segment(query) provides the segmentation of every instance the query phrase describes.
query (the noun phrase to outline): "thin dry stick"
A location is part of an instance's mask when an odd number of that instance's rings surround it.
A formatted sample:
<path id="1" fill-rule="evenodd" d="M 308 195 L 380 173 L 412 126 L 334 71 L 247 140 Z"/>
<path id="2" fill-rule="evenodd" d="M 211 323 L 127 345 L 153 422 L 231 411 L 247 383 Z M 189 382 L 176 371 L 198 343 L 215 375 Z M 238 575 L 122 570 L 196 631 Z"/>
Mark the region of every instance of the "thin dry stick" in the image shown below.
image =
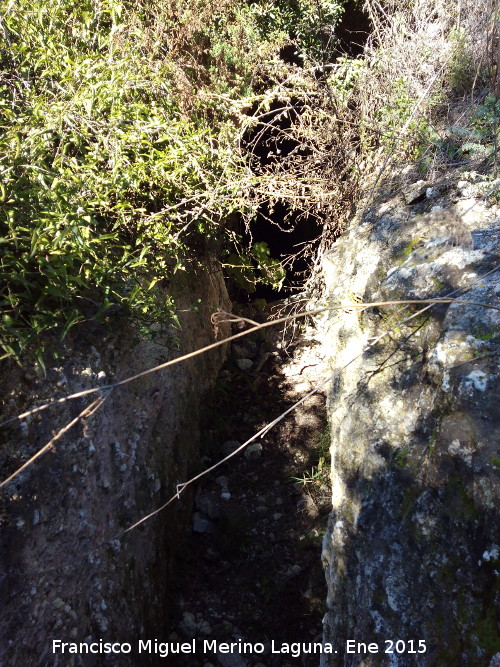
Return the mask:
<path id="1" fill-rule="evenodd" d="M 59 430 L 57 434 L 45 445 L 39 450 L 19 468 L 0 484 L 0 489 L 15 478 L 41 456 L 52 448 L 55 442 L 59 439 L 75 425 L 78 423 L 87 419 L 98 410 L 105 401 L 111 392 L 109 390 L 106 395 L 95 400 L 80 412 L 79 415 Z"/>

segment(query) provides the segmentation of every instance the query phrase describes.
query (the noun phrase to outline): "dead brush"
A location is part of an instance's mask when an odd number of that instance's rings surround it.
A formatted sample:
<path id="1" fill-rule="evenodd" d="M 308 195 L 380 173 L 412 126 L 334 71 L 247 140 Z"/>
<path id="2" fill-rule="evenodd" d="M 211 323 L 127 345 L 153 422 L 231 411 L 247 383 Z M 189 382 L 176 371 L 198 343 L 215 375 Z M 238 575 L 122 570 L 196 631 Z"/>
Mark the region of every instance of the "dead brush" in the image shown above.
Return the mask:
<path id="1" fill-rule="evenodd" d="M 485 56 L 492 44 L 497 42 L 495 22 L 497 0 L 491 0 L 487 12 L 483 6 L 471 0 L 449 1 L 412 0 L 404 3 L 394 0 L 381 3 L 376 0 L 365 0 L 365 7 L 374 28 L 365 49 L 365 64 L 358 77 L 355 95 L 356 102 L 359 107 L 362 149 L 372 169 L 384 164 L 384 169 L 389 169 L 402 160 L 413 159 L 429 136 L 436 133 L 434 126 L 436 117 L 445 113 L 451 100 L 460 92 L 468 94 L 477 82 L 484 79 Z M 387 162 L 388 152 L 392 158 Z"/>
<path id="2" fill-rule="evenodd" d="M 323 229 L 323 238 L 330 236 L 336 238 L 345 225 L 358 190 L 359 162 L 356 112 L 349 107 L 340 90 L 336 90 L 327 76 L 318 76 L 319 67 L 314 66 L 300 70 L 291 69 L 286 80 L 277 77 L 265 93 L 254 100 L 254 114 L 241 117 L 240 150 L 247 155 L 247 166 L 253 178 L 253 186 L 250 192 L 254 205 L 243 218 L 248 230 L 254 211 L 259 210 L 264 219 L 263 204 L 271 214 L 278 204 L 283 204 L 286 211 L 282 219 L 277 220 L 268 215 L 267 221 L 278 226 L 281 231 L 291 231 L 295 223 L 303 217 L 319 223 Z M 292 262 L 299 256 L 310 254 L 316 239 L 307 246 L 301 247 L 294 256 L 284 258 L 283 263 Z"/>
<path id="3" fill-rule="evenodd" d="M 490 0 L 489 5 L 489 29 L 487 35 L 487 50 L 489 63 L 491 82 L 491 87 L 494 94 L 497 98 L 500 98 L 500 10 L 498 0 Z"/>

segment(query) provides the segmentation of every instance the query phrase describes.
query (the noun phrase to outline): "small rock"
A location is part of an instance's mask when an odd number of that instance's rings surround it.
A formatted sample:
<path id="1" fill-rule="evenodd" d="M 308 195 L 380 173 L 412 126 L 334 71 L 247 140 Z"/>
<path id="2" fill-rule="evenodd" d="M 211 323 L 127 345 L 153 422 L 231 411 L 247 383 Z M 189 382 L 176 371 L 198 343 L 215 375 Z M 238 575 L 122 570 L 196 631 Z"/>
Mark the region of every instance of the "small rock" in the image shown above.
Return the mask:
<path id="1" fill-rule="evenodd" d="M 210 519 L 214 520 L 219 518 L 220 514 L 219 509 L 216 504 L 212 499 L 207 496 L 199 496 L 196 501 L 196 508 L 199 510 Z"/>
<path id="2" fill-rule="evenodd" d="M 307 495 L 306 496 L 300 499 L 297 503 L 297 508 L 299 511 L 302 510 L 306 510 L 307 512 L 311 512 L 315 510 L 316 508 L 314 501 L 311 496 Z"/>
<path id="3" fill-rule="evenodd" d="M 247 358 L 241 358 L 243 359 L 238 359 L 236 360 L 236 364 L 240 369 L 241 370 L 246 371 L 251 369 L 253 365 L 253 361 Z"/>
<path id="4" fill-rule="evenodd" d="M 200 533 L 209 533 L 213 532 L 213 525 L 211 521 L 201 512 L 195 512 L 193 515 L 193 531 Z"/>
<path id="5" fill-rule="evenodd" d="M 403 196 L 407 204 L 409 205 L 417 203 L 425 199 L 427 190 L 430 186 L 430 183 L 422 180 L 419 180 L 405 188 L 403 192 Z"/>
<path id="6" fill-rule="evenodd" d="M 277 512 L 273 514 L 273 519 L 277 521 L 277 520 L 281 519 L 282 515 L 283 516 L 282 514 Z"/>
<path id="7" fill-rule="evenodd" d="M 203 559 L 209 562 L 216 562 L 220 560 L 220 554 L 216 551 L 210 547 L 204 552 Z"/>
<path id="8" fill-rule="evenodd" d="M 230 440 L 225 442 L 224 443 L 222 448 L 223 450 L 223 454 L 226 456 L 232 453 L 242 445 L 239 441 Z"/>
<path id="9" fill-rule="evenodd" d="M 97 623 L 99 630 L 103 633 L 107 632 L 108 628 L 108 621 L 106 617 L 102 614 L 98 612 L 95 616 L 95 620 Z"/>
<path id="10" fill-rule="evenodd" d="M 232 348 L 232 353 L 235 358 L 248 358 L 252 359 L 256 357 L 258 350 L 257 345 L 254 341 L 248 340 L 243 340 L 237 343 L 233 343 Z"/>
<path id="11" fill-rule="evenodd" d="M 298 564 L 294 564 L 287 568 L 283 571 L 282 575 L 285 580 L 288 580 L 294 577 L 299 575 L 301 573 L 302 569 Z"/>
<path id="12" fill-rule="evenodd" d="M 226 501 L 231 499 L 231 493 L 226 491 L 227 492 L 222 492 L 220 496 L 222 498 L 220 499 L 226 500 Z"/>
<path id="13" fill-rule="evenodd" d="M 229 478 L 225 476 L 220 476 L 216 478 L 216 483 L 224 489 L 226 489 L 228 488 Z"/>
<path id="14" fill-rule="evenodd" d="M 492 658 L 490 662 L 488 667 L 500 667 L 500 652 L 497 652 Z"/>
<path id="15" fill-rule="evenodd" d="M 182 621 L 178 625 L 179 630 L 182 635 L 187 638 L 193 638 L 201 634 L 206 636 L 211 635 L 212 629 L 209 623 L 201 618 L 195 619 L 195 615 L 189 612 L 184 612 Z"/>
<path id="16" fill-rule="evenodd" d="M 188 612 L 184 612 L 182 621 L 179 623 L 178 627 L 181 634 L 186 638 L 194 638 L 197 633 L 197 626 L 194 615 Z"/>
<path id="17" fill-rule="evenodd" d="M 241 653 L 232 653 L 224 654 L 217 651 L 217 658 L 218 662 L 221 667 L 247 667 L 246 663 L 240 654 Z"/>
<path id="18" fill-rule="evenodd" d="M 200 618 L 197 622 L 197 627 L 198 633 L 205 636 L 209 636 L 212 632 L 212 628 L 210 624 L 206 621 Z"/>
<path id="19" fill-rule="evenodd" d="M 246 449 L 244 455 L 246 459 L 251 460 L 255 460 L 261 457 L 263 448 L 261 443 L 256 442 L 249 445 Z"/>

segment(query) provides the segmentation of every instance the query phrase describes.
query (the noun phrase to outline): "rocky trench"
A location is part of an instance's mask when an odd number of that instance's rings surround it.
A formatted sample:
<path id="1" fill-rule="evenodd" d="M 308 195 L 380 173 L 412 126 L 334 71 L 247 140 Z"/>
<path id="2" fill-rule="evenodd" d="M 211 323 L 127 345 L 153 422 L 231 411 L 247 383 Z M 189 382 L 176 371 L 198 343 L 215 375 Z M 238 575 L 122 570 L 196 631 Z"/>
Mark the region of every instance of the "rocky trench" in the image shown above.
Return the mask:
<path id="1" fill-rule="evenodd" d="M 159 374 L 149 375 L 110 396 L 101 411 L 78 427 L 2 491 L 0 564 L 1 665 L 95 665 L 156 664 L 234 667 L 376 665 L 496 665 L 499 658 L 499 445 L 498 436 L 499 326 L 498 307 L 499 207 L 487 194 L 492 185 L 485 174 L 458 171 L 436 182 L 422 182 L 411 172 L 385 184 L 323 259 L 321 301 L 342 308 L 294 330 L 287 328 L 252 337 Z M 113 331 L 89 327 L 68 343 L 45 379 L 36 371 L 4 366 L 2 411 L 6 418 L 48 399 L 124 377 L 179 354 L 172 342 L 137 342 L 132 328 L 123 326 Z M 263 643 L 260 654 L 212 651 L 165 658 L 153 655 L 109 657 L 53 654 L 51 641 L 58 638 L 67 641 L 202 641 Z M 178 344 L 186 352 L 214 341 L 211 312 L 231 309 L 221 274 L 213 268 L 172 287 L 185 306 Z M 2 432 L 1 468 L 8 475 L 81 410 L 83 403 L 72 403 L 12 425 Z M 175 492 L 176 484 L 210 467 L 303 396 L 315 383 L 325 383 L 325 397 L 320 393 L 137 530 L 124 534 L 126 527 L 162 504 Z M 451 292 L 475 304 L 442 304 L 420 314 L 414 305 L 358 309 L 359 302 L 444 297 Z M 273 642 L 322 642 L 335 648 L 336 654 L 290 656 L 271 652 Z M 378 647 L 375 653 L 348 650 L 348 639 Z M 387 640 L 400 648 L 384 654 Z M 244 311 L 252 319 L 273 315 Z M 192 306 L 201 295 L 203 304 L 197 313 Z"/>
<path id="2" fill-rule="evenodd" d="M 137 641 L 245 640 L 264 642 L 267 654 L 270 640 L 320 639 L 325 590 L 319 554 L 329 505 L 328 479 L 325 471 L 312 481 L 307 474 L 326 456 L 324 398 L 320 394 L 263 438 L 188 491 L 158 515 L 127 534 L 125 529 L 164 503 L 181 483 L 216 462 L 300 397 L 323 372 L 312 328 L 301 337 L 292 329 L 254 337 L 156 373 L 112 392 L 101 409 L 56 441 L 49 451 L 1 490 L 0 599 L 0 665 L 86 665 L 169 664 L 271 665 L 306 664 L 262 655 L 250 660 L 236 655 L 198 654 L 180 662 L 173 656 L 162 658 L 153 652 L 137 656 Z M 183 326 L 164 341 L 139 340 L 133 326 L 123 321 L 114 330 L 98 325 L 87 326 L 67 341 L 56 364 L 48 367 L 46 378 L 38 368 L 21 369 L 5 364 L 2 415 L 6 419 L 55 397 L 105 385 L 212 342 L 217 338 L 209 319 L 214 310 L 231 310 L 220 271 L 203 269 L 169 287 L 177 295 Z M 12 423 L 2 430 L 1 465 L 3 478 L 14 471 L 81 411 L 86 402 L 80 398 Z M 135 648 L 129 656 L 71 654 L 54 651 L 53 642 L 129 642 Z M 219 338 L 231 333 L 223 324 L 217 334 Z M 202 306 L 192 308 L 201 295 Z"/>
<path id="3" fill-rule="evenodd" d="M 192 521 L 192 534 L 177 565 L 180 597 L 176 605 L 177 618 L 169 638 L 174 644 L 195 639 L 200 653 L 171 659 L 173 665 L 220 665 L 224 667 L 317 665 L 318 655 L 294 656 L 276 652 L 282 644 L 321 642 L 326 589 L 321 560 L 321 545 L 330 505 L 330 487 L 328 473 L 328 439 L 323 392 L 319 391 L 276 426 L 202 481 L 195 492 Z M 232 345 L 229 359 L 221 373 L 202 416 L 201 460 L 207 467 L 228 455 L 325 379 L 325 367 L 315 329 L 307 326 L 302 332 L 278 330 L 244 339 Z M 229 655 L 218 651 L 203 652 L 204 639 L 228 644 L 241 642 L 261 646 L 260 650 L 242 652 L 236 647 Z M 253 311 L 245 316 L 258 317 Z M 281 303 L 282 313 L 288 309 Z"/>

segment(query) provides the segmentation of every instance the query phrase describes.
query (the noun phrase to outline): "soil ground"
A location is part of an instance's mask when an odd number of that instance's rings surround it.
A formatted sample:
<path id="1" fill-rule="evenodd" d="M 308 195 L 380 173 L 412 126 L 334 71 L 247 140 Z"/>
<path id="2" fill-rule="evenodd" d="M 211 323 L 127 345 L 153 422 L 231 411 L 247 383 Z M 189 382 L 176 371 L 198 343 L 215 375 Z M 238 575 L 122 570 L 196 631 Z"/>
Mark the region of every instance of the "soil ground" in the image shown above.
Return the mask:
<path id="1" fill-rule="evenodd" d="M 202 652 L 171 659 L 171 665 L 221 665 L 225 667 L 307 665 L 318 665 L 319 655 L 294 657 L 270 652 L 270 643 L 321 642 L 326 587 L 321 561 L 321 545 L 330 504 L 328 442 L 323 393 L 319 391 L 285 418 L 262 438 L 203 479 L 195 495 L 193 531 L 177 564 L 179 599 L 173 616 L 174 626 L 168 641 L 184 641 L 196 638 L 202 647 L 204 639 L 215 639 L 219 642 L 245 641 L 264 644 L 264 653 L 217 655 Z M 304 325 L 293 328 L 289 327 L 243 339 L 233 347 L 229 358 L 207 403 L 202 424 L 201 460 L 208 467 L 225 456 L 288 408 L 325 377 L 324 363 L 318 356 L 314 329 Z M 274 306 L 273 316 L 282 315 L 286 306 Z"/>

